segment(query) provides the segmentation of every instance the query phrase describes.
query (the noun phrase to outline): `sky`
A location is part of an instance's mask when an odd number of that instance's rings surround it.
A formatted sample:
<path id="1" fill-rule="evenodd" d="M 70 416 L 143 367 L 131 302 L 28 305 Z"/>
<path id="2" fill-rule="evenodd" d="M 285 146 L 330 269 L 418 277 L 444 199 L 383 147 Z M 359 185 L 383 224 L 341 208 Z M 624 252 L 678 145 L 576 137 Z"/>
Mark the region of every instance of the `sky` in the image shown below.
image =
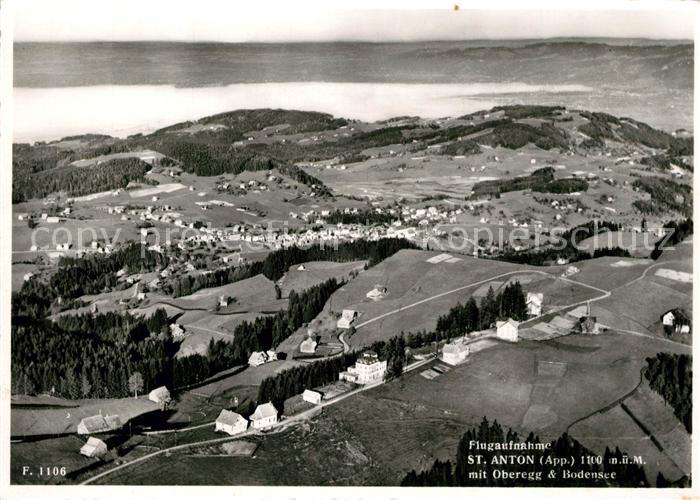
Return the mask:
<path id="1" fill-rule="evenodd" d="M 522 1 L 500 0 L 479 1 L 461 0 L 336 0 L 330 9 L 328 1 L 300 0 L 295 2 L 276 0 L 249 4 L 235 1 L 213 0 L 16 0 L 9 3 L 14 12 L 14 40 L 19 41 L 124 41 L 135 40 L 249 42 L 396 41 L 493 39 L 522 39 L 568 37 L 605 37 L 671 39 L 693 39 L 696 10 L 694 3 L 671 0 L 589 0 L 585 2 L 566 2 L 547 0 L 527 0 L 528 11 L 512 10 L 523 6 Z"/>

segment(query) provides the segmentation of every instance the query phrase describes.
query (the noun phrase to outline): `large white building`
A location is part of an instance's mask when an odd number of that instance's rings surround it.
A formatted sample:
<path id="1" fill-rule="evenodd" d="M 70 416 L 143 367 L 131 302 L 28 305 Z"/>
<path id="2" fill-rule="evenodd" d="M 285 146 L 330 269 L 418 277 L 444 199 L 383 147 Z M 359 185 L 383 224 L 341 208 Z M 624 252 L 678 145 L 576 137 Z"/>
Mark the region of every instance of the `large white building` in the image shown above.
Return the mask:
<path id="1" fill-rule="evenodd" d="M 249 417 L 252 423 L 252 427 L 256 429 L 266 429 L 271 427 L 277 422 L 278 412 L 275 407 L 271 402 L 269 402 L 261 405 L 258 405 L 254 413 Z"/>
<path id="2" fill-rule="evenodd" d="M 518 336 L 519 322 L 518 322 L 510 318 L 505 321 L 497 321 L 496 326 L 497 332 L 497 337 L 503 340 L 514 342 L 518 342 Z"/>
<path id="3" fill-rule="evenodd" d="M 229 410 L 223 409 L 217 418 L 215 424 L 215 431 L 219 432 L 224 432 L 230 435 L 235 435 L 244 432 L 248 426 L 248 421 L 239 414 Z"/>
<path id="4" fill-rule="evenodd" d="M 341 318 L 337 322 L 337 328 L 342 329 L 349 329 L 354 322 L 357 317 L 357 312 L 353 310 L 347 309 L 342 310 Z"/>
<path id="5" fill-rule="evenodd" d="M 355 365 L 348 367 L 347 371 L 343 371 L 339 375 L 340 380 L 344 380 L 363 385 L 370 384 L 382 381 L 386 375 L 387 367 L 387 361 L 380 361 L 376 353 L 371 351 L 367 351 L 358 359 Z"/>
<path id="6" fill-rule="evenodd" d="M 446 363 L 452 365 L 460 364 L 466 360 L 470 352 L 470 347 L 466 344 L 464 336 L 462 337 L 444 345 L 442 351 L 442 360 Z"/>

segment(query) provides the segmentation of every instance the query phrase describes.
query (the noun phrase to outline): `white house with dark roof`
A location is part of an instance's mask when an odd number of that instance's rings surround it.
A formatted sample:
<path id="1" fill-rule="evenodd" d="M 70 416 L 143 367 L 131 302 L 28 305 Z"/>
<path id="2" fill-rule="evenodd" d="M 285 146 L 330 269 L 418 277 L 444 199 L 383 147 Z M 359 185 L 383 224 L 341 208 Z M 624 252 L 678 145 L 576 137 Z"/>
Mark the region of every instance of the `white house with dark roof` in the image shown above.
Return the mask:
<path id="1" fill-rule="evenodd" d="M 215 424 L 215 432 L 224 432 L 230 435 L 235 435 L 246 431 L 248 427 L 248 422 L 244 417 L 237 413 L 229 410 L 223 409 L 217 418 Z"/>
<path id="2" fill-rule="evenodd" d="M 254 429 L 266 429 L 271 427 L 277 422 L 278 412 L 274 405 L 270 402 L 260 405 L 258 405 L 254 413 L 250 416 L 250 420 Z"/>

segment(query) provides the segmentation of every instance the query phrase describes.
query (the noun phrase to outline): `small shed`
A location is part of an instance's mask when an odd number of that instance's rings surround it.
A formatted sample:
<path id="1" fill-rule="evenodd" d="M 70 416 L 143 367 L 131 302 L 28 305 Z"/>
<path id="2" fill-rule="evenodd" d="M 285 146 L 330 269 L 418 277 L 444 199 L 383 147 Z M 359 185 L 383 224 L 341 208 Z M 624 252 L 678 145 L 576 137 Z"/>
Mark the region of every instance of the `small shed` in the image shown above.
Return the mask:
<path id="1" fill-rule="evenodd" d="M 306 389 L 303 393 L 302 397 L 304 401 L 317 405 L 321 403 L 322 399 L 322 394 L 316 391 Z"/>

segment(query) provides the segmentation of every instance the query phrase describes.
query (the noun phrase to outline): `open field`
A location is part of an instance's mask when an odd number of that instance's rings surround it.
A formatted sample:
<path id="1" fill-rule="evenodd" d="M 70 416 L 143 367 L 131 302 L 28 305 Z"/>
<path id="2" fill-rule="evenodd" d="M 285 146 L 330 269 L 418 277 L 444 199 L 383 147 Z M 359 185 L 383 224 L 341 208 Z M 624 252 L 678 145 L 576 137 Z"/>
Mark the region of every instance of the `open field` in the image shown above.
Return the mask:
<path id="1" fill-rule="evenodd" d="M 55 484 L 66 481 L 62 476 L 58 475 L 39 476 L 39 467 L 55 465 L 66 468 L 68 474 L 93 466 L 99 460 L 81 455 L 79 451 L 88 438 L 76 435 L 70 435 L 48 440 L 13 443 L 10 447 L 10 474 L 13 484 Z M 29 467 L 25 474 L 23 467 Z"/>
<path id="2" fill-rule="evenodd" d="M 660 333 L 659 323 L 663 314 L 672 309 L 680 307 L 692 310 L 692 296 L 674 290 L 649 279 L 645 278 L 614 290 L 610 296 L 591 305 L 593 315 L 597 316 L 598 322 L 616 328 L 639 331 L 652 334 Z M 648 297 L 655 298 L 650 301 Z"/>
<path id="3" fill-rule="evenodd" d="M 559 267 L 538 268 L 485 259 L 476 259 L 458 254 L 453 255 L 426 251 L 404 250 L 362 273 L 355 279 L 334 293 L 324 309 L 313 323 L 319 331 L 334 330 L 334 321 L 344 308 L 358 311 L 359 317 L 354 324 L 357 331 L 347 341 L 353 346 L 367 345 L 377 340 L 386 339 L 401 332 L 428 330 L 434 328 L 438 315 L 447 313 L 456 303 L 465 301 L 474 294 L 479 298 L 490 285 L 497 291 L 508 282 L 520 281 L 525 291 L 541 292 L 545 294 L 545 309 L 575 303 L 601 295 L 594 290 L 557 279 Z M 386 287 L 388 291 L 386 296 L 377 301 L 366 298 L 365 294 L 377 285 Z M 444 260 L 440 255 L 451 256 Z"/>
<path id="4" fill-rule="evenodd" d="M 282 278 L 277 283 L 281 288 L 283 296 L 287 296 L 292 289 L 299 292 L 319 284 L 332 278 L 349 280 L 350 274 L 354 271 L 358 272 L 363 270 L 367 261 L 343 262 L 336 262 L 320 261 L 318 262 L 307 262 L 300 265 L 292 266 Z M 301 265 L 306 269 L 300 270 Z"/>

